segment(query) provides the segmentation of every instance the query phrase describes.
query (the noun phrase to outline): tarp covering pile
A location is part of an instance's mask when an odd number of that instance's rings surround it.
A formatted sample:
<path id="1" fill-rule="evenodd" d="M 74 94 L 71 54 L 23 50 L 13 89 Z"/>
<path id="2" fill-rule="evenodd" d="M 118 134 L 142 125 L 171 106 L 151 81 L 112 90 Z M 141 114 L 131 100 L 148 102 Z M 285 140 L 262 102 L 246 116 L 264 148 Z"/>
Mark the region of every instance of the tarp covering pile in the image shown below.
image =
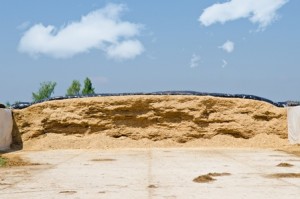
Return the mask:
<path id="1" fill-rule="evenodd" d="M 239 94 L 235 94 L 213 93 L 204 92 L 188 91 L 161 91 L 159 92 L 147 92 L 125 93 L 109 93 L 93 94 L 89 95 L 67 96 L 63 96 L 53 97 L 39 101 L 31 103 L 32 102 L 19 102 L 10 106 L 14 109 L 21 109 L 26 108 L 34 104 L 35 104 L 47 101 L 58 100 L 77 98 L 94 97 L 99 97 L 118 96 L 123 96 L 144 95 L 183 95 L 204 96 L 211 96 L 215 97 L 232 98 L 252 99 L 253 100 L 263 101 L 271 104 L 278 107 L 283 107 L 287 104 L 284 102 L 274 102 L 268 99 L 261 97 L 253 95 Z"/>
<path id="2" fill-rule="evenodd" d="M 12 114 L 10 109 L 4 109 L 0 108 L 0 150 L 5 150 L 9 149 L 12 142 L 12 129 L 13 127 Z"/>
<path id="3" fill-rule="evenodd" d="M 289 107 L 287 108 L 288 124 L 288 138 L 290 143 L 293 144 L 299 144 L 300 142 L 300 106 L 297 106 L 293 107 Z"/>

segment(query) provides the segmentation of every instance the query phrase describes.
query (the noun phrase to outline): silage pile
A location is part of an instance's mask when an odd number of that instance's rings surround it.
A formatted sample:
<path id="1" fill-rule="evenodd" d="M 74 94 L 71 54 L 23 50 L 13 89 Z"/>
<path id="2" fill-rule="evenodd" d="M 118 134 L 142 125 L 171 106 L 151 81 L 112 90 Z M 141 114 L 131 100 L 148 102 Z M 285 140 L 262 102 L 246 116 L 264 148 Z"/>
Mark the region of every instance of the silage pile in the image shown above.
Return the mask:
<path id="1" fill-rule="evenodd" d="M 51 101 L 37 104 L 22 110 L 14 110 L 14 129 L 13 134 L 15 144 L 21 144 L 21 139 L 25 149 L 72 148 L 100 148 L 123 147 L 167 147 L 190 146 L 194 147 L 203 146 L 253 146 L 259 145 L 269 147 L 287 144 L 287 131 L 286 112 L 285 108 L 279 108 L 265 102 L 243 99 L 224 98 L 204 96 L 118 96 L 116 97 L 99 97 Z"/>

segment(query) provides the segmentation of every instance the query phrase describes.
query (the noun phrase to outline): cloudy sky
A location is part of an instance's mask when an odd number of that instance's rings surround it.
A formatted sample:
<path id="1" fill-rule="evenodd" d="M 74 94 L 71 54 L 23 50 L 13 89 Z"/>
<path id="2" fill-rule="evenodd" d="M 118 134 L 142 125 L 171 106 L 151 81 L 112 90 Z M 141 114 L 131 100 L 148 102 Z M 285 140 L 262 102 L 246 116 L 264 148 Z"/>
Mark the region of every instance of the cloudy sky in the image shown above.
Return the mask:
<path id="1" fill-rule="evenodd" d="M 181 1 L 168 1 L 154 0 L 148 1 L 126 0 L 63 0 L 59 1 L 19 0 L 2 0 L 0 8 L 0 70 L 0 102 L 31 101 L 32 92 L 37 91 L 41 82 L 48 81 L 58 82 L 54 96 L 63 96 L 74 78 L 83 82 L 85 77 L 90 77 L 97 93 L 136 92 L 144 92 L 174 90 L 188 90 L 237 94 L 252 94 L 268 98 L 275 101 L 300 100 L 300 68 L 299 61 L 300 31 L 299 16 L 300 0 L 237 0 L 201 1 L 197 0 Z"/>

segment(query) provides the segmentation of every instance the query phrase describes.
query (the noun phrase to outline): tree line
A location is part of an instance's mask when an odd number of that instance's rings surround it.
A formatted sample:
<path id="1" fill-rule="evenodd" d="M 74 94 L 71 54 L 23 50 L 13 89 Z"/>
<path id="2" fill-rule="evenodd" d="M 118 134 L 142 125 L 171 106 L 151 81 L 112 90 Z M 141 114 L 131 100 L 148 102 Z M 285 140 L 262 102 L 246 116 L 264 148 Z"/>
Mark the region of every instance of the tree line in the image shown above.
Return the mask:
<path id="1" fill-rule="evenodd" d="M 94 88 L 93 88 L 91 80 L 87 77 L 84 81 L 84 85 L 82 91 L 81 88 L 81 83 L 77 80 L 73 80 L 72 83 L 66 92 L 66 96 L 82 95 L 86 95 L 95 94 Z M 40 86 L 39 90 L 35 93 L 33 91 L 32 96 L 32 100 L 35 102 L 46 99 L 51 97 L 51 96 L 54 92 L 55 88 L 57 84 L 56 82 L 48 81 L 49 82 L 44 82 L 40 84 Z"/>

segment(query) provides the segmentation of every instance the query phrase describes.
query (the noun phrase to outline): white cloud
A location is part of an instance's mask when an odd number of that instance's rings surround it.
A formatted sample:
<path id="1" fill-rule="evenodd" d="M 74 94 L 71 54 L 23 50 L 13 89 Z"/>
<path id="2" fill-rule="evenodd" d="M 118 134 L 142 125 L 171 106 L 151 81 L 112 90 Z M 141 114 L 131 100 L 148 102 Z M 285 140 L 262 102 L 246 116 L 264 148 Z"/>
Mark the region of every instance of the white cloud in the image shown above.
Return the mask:
<path id="1" fill-rule="evenodd" d="M 199 21 L 205 26 L 209 26 L 213 24 L 218 22 L 223 24 L 228 21 L 236 20 L 242 18 L 247 18 L 253 23 L 259 25 L 259 29 L 263 30 L 275 20 L 278 18 L 276 11 L 289 1 L 287 0 L 233 0 L 223 3 L 217 3 L 205 9 L 199 18 Z"/>
<path id="2" fill-rule="evenodd" d="M 198 66 L 201 59 L 201 57 L 195 54 L 193 54 L 191 59 L 190 62 L 190 67 L 193 68 L 197 67 Z"/>
<path id="3" fill-rule="evenodd" d="M 223 59 L 222 62 L 223 63 L 221 67 L 224 68 L 228 65 L 228 62 L 227 61 Z"/>
<path id="4" fill-rule="evenodd" d="M 143 52 L 144 48 L 140 41 L 135 38 L 139 33 L 142 27 L 141 25 L 121 20 L 119 15 L 127 8 L 121 4 L 108 4 L 107 6 L 101 9 L 91 12 L 86 15 L 81 17 L 80 21 L 74 21 L 59 29 L 51 25 L 45 26 L 42 24 L 34 24 L 29 30 L 25 32 L 19 43 L 18 51 L 29 54 L 33 56 L 46 55 L 56 58 L 68 58 L 80 53 L 88 52 L 93 49 L 99 49 L 105 52 L 109 57 L 119 59 L 131 59 Z"/>
<path id="5" fill-rule="evenodd" d="M 144 48 L 142 44 L 137 40 L 128 40 L 112 45 L 107 49 L 107 53 L 110 58 L 117 59 L 130 59 L 134 58 L 138 55 L 142 53 L 144 50 Z"/>
<path id="6" fill-rule="evenodd" d="M 221 46 L 218 47 L 220 48 L 227 52 L 228 53 L 229 53 L 233 52 L 234 48 L 234 43 L 231 41 L 228 40 Z"/>

